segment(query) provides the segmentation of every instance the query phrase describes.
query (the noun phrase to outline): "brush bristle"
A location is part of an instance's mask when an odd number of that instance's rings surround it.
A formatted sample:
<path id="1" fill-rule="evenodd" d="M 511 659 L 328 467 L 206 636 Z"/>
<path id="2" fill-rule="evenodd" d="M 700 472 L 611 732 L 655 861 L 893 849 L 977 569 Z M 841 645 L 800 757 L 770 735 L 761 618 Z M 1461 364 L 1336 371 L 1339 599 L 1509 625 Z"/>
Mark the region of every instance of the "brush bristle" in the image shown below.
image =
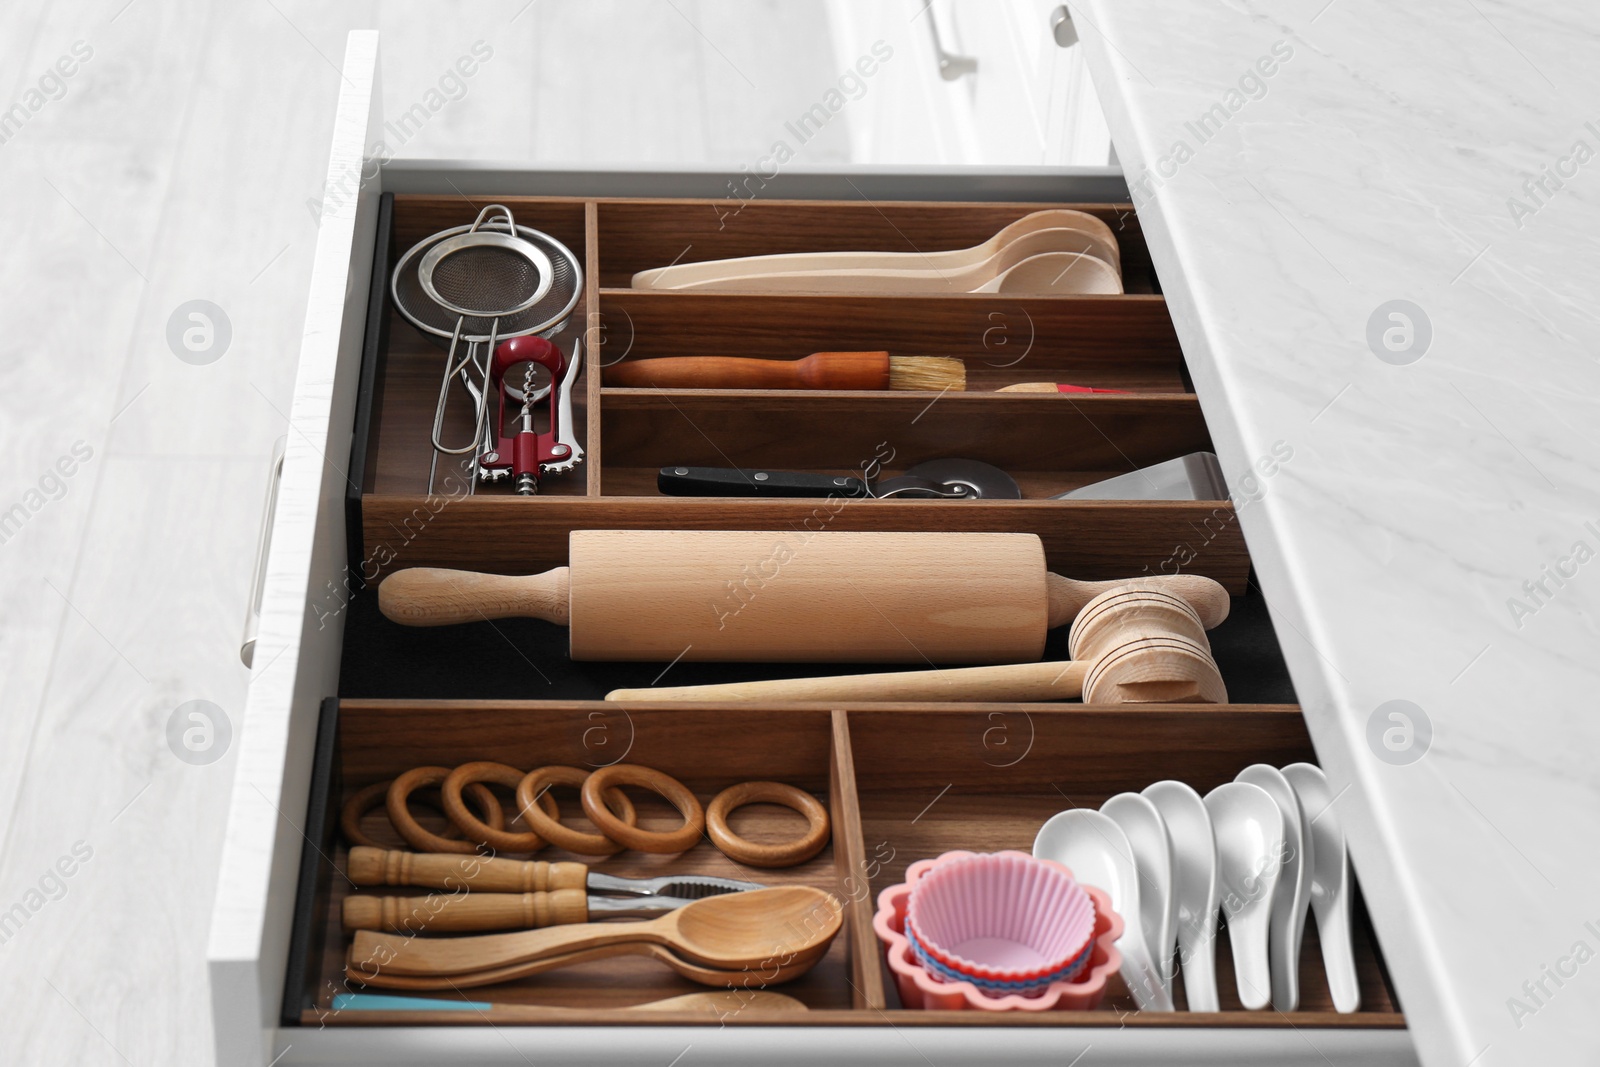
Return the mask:
<path id="1" fill-rule="evenodd" d="M 965 364 L 959 359 L 943 357 L 891 357 L 889 388 L 893 390 L 916 390 L 929 391 L 964 390 L 966 382 Z"/>

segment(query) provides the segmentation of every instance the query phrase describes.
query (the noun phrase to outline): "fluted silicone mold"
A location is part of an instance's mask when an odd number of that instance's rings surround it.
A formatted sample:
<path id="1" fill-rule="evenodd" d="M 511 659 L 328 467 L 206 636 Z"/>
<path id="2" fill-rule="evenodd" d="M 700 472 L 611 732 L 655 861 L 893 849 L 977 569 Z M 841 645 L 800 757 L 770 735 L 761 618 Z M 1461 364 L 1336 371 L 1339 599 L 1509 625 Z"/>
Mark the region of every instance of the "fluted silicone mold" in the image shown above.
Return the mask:
<path id="1" fill-rule="evenodd" d="M 1121 967 L 1121 957 L 1114 945 L 1124 930 L 1123 918 L 1111 909 L 1109 898 L 1100 888 L 1081 886 L 1093 902 L 1095 919 L 1088 963 L 1075 977 L 1050 983 L 1039 995 L 1025 996 L 1017 994 L 993 995 L 982 991 L 972 981 L 947 982 L 926 971 L 917 961 L 904 930 L 912 891 L 921 879 L 939 863 L 974 854 L 955 851 L 935 859 L 919 860 L 908 869 L 906 882 L 882 891 L 873 925 L 878 938 L 885 945 L 888 966 L 896 982 L 902 1004 L 908 1009 L 1005 1011 L 1092 1010 L 1102 1002 L 1108 980 Z M 1051 861 L 1040 861 L 1051 865 L 1070 877 L 1070 869 Z"/>
<path id="2" fill-rule="evenodd" d="M 907 933 L 937 964 L 983 983 L 1002 983 L 1010 987 L 1041 987 L 1064 977 L 1090 941 L 1095 920 L 1093 901 L 1064 868 L 1024 853 L 1014 851 L 985 854 L 945 854 L 913 887 L 908 905 Z"/>

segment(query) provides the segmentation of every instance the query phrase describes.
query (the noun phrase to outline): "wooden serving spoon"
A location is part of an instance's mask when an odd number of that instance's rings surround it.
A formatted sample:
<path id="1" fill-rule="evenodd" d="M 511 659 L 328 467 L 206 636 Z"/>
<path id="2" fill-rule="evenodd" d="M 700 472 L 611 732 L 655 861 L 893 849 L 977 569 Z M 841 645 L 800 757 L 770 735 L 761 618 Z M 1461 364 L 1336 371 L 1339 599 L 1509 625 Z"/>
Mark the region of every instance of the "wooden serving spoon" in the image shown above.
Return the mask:
<path id="1" fill-rule="evenodd" d="M 450 975 L 416 976 L 390 974 L 382 966 L 369 970 L 359 965 L 353 947 L 347 960 L 346 973 L 351 980 L 373 987 L 406 990 L 436 990 L 470 988 L 513 981 L 583 963 L 626 956 L 644 956 L 661 962 L 686 979 L 709 987 L 746 989 L 786 983 L 807 974 L 827 952 L 826 944 L 798 953 L 791 960 L 781 955 L 763 966 L 741 970 L 730 970 L 702 966 L 685 959 L 664 946 L 648 942 L 627 942 L 561 954 L 532 962 Z"/>
<path id="2" fill-rule="evenodd" d="M 674 287 L 676 291 L 808 292 L 813 293 L 927 293 L 942 294 L 970 292 L 1122 293 L 1121 273 L 1096 255 L 1093 239 L 1074 229 L 1046 229 L 1027 233 L 1005 244 L 983 259 L 955 268 L 930 268 L 924 263 L 909 261 L 890 268 L 860 267 L 777 272 L 752 272 Z M 1007 277 L 1014 268 L 1043 254 L 1067 259 L 1078 257 L 1088 262 L 1080 269 L 1068 272 L 1060 260 L 1039 264 L 1011 282 Z"/>
<path id="3" fill-rule="evenodd" d="M 396 934 L 358 931 L 352 948 L 353 958 L 379 961 L 379 969 L 401 975 L 453 975 L 530 963 L 551 956 L 610 944 L 642 941 L 663 944 L 695 963 L 723 969 L 771 966 L 772 960 L 829 943 L 842 926 L 842 910 L 835 896 L 809 886 L 784 886 L 697 900 L 660 918 L 634 923 L 587 923 L 481 936 L 427 940 Z"/>
<path id="4" fill-rule="evenodd" d="M 332 1009 L 342 1016 L 348 1013 L 370 1013 L 382 1017 L 397 1012 L 459 1013 L 464 1021 L 497 1023 L 502 1022 L 545 1021 L 554 1013 L 573 1009 L 549 1005 L 494 1003 L 414 997 L 394 997 L 377 994 L 346 993 L 335 995 Z M 728 990 L 686 994 L 605 1011 L 708 1012 L 720 1018 L 749 1010 L 764 1011 L 801 1012 L 809 1010 L 803 1002 L 787 995 L 760 990 Z"/>
<path id="5" fill-rule="evenodd" d="M 1067 252 L 1051 252 L 1030 256 L 1015 263 L 990 280 L 971 291 L 981 293 L 999 293 L 1019 296 L 1032 295 L 1120 295 L 1123 291 L 1120 275 L 1102 261 L 1091 256 Z"/>
<path id="6" fill-rule="evenodd" d="M 985 261 L 1003 248 L 1032 233 L 1048 230 L 1071 230 L 1083 234 L 1096 250 L 1093 254 L 1121 273 L 1117 240 L 1108 226 L 1093 215 L 1070 209 L 1048 209 L 1030 213 L 1002 228 L 981 244 L 962 249 L 926 252 L 831 252 L 791 253 L 737 258 L 676 265 L 639 272 L 632 279 L 633 289 L 687 288 L 703 282 L 723 282 L 735 288 L 744 276 L 811 272 L 909 269 L 950 272 Z"/>

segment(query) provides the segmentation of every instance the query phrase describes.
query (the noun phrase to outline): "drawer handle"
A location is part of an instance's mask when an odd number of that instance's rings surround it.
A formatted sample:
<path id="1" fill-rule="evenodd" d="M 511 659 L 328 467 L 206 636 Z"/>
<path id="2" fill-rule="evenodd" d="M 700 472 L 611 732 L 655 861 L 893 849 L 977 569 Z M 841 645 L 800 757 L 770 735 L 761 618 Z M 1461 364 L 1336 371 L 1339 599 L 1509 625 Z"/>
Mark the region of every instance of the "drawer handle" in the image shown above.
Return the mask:
<path id="1" fill-rule="evenodd" d="M 1078 43 L 1079 37 L 1070 10 L 1066 4 L 1061 4 L 1052 13 L 1050 17 L 1050 25 L 1054 41 L 1061 49 L 1069 48 Z"/>
<path id="2" fill-rule="evenodd" d="M 287 440 L 286 436 L 278 439 L 274 446 L 272 461 L 252 583 L 239 658 L 247 668 L 252 666 L 259 626 L 266 567 L 283 469 Z"/>
<path id="3" fill-rule="evenodd" d="M 975 73 L 978 68 L 978 59 L 972 56 L 953 54 L 944 49 L 934 7 L 934 0 L 930 0 L 925 9 L 941 78 L 947 81 L 954 81 L 966 75 Z"/>

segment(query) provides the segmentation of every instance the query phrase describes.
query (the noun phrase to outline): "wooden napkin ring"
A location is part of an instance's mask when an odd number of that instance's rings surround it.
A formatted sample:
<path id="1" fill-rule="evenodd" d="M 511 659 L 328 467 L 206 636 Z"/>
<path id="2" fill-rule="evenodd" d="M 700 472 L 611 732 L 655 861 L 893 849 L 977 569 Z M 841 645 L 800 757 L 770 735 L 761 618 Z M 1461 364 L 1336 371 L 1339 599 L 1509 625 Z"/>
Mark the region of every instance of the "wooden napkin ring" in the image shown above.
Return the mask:
<path id="1" fill-rule="evenodd" d="M 449 773 L 449 767 L 419 767 L 406 772 L 391 782 L 382 784 L 387 811 L 391 824 L 410 846 L 418 851 L 474 854 L 478 849 L 469 842 L 459 839 L 459 831 L 453 825 L 448 832 L 457 836 L 435 835 L 418 824 L 409 809 L 409 798 L 417 789 L 439 785 Z M 376 805 L 379 786 L 370 786 L 357 794 L 345 807 L 341 821 L 346 838 L 353 843 L 387 848 L 360 833 L 358 822 L 367 809 Z M 492 828 L 499 829 L 505 826 L 503 810 L 498 799 L 484 786 L 476 786 L 469 794 L 487 817 Z M 358 840 L 351 833 L 352 829 L 365 840 Z"/>
<path id="2" fill-rule="evenodd" d="M 830 828 L 828 812 L 823 804 L 810 794 L 788 784 L 768 781 L 755 781 L 733 785 L 722 791 L 711 802 L 706 811 L 706 830 L 713 842 L 727 857 L 746 865 L 765 868 L 791 867 L 809 860 L 820 852 L 829 839 Z M 733 833 L 727 824 L 727 816 L 738 807 L 759 802 L 778 804 L 792 809 L 806 818 L 810 825 L 801 837 L 791 842 L 773 845 L 753 843 Z"/>
<path id="3" fill-rule="evenodd" d="M 508 765 L 492 761 L 476 761 L 460 765 L 448 774 L 440 786 L 446 814 L 468 839 L 502 852 L 531 853 L 545 848 L 548 842 L 536 832 L 518 833 L 486 825 L 472 815 L 462 800 L 463 789 L 475 783 L 491 782 L 514 790 L 524 776 L 522 771 Z M 560 817 L 554 797 L 547 792 L 537 802 L 553 820 Z"/>
<path id="4" fill-rule="evenodd" d="M 606 856 L 622 851 L 626 846 L 604 835 L 585 833 L 568 828 L 543 813 L 536 804 L 554 786 L 582 787 L 592 772 L 573 766 L 551 765 L 533 770 L 521 779 L 516 788 L 517 805 L 525 824 L 552 844 L 569 851 L 585 855 Z M 631 801 L 620 788 L 612 787 L 604 791 L 604 803 L 628 827 L 636 826 L 637 814 Z"/>
<path id="5" fill-rule="evenodd" d="M 650 853 L 680 853 L 693 847 L 703 834 L 705 823 L 704 810 L 692 792 L 679 781 L 661 772 L 640 765 L 615 764 L 595 771 L 588 776 L 582 787 L 581 800 L 586 815 L 605 836 L 627 848 Z M 606 808 L 602 798 L 608 789 L 622 785 L 633 785 L 656 792 L 674 806 L 684 818 L 684 824 L 676 830 L 665 832 L 648 831 L 622 822 Z"/>

